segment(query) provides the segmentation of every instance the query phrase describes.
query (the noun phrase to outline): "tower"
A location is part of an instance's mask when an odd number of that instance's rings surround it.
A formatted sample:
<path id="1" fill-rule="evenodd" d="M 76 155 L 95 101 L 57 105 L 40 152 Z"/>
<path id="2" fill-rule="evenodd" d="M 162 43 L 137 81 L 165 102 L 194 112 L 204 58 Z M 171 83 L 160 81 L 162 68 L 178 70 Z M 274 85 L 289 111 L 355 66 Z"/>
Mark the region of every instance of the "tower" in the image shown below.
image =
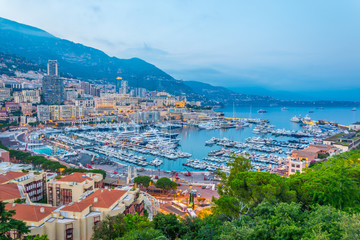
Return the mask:
<path id="1" fill-rule="evenodd" d="M 128 81 L 122 80 L 121 83 L 120 93 L 123 94 L 127 94 L 129 90 Z"/>
<path id="2" fill-rule="evenodd" d="M 48 74 L 43 78 L 42 83 L 42 93 L 45 104 L 53 105 L 56 104 L 61 104 L 64 100 L 64 91 L 63 80 L 59 78 L 58 71 L 58 65 L 56 60 L 49 60 L 47 66 Z"/>
<path id="3" fill-rule="evenodd" d="M 57 60 L 49 60 L 47 66 L 47 75 L 52 76 L 58 76 L 58 65 Z"/>

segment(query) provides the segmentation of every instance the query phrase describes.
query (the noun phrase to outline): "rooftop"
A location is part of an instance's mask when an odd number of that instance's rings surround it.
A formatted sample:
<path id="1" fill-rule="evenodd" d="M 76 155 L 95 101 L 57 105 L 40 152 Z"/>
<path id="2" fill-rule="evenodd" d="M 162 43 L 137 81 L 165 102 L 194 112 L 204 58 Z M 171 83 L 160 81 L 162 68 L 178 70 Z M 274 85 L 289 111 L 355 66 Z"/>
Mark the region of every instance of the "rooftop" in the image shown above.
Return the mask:
<path id="1" fill-rule="evenodd" d="M 21 195 L 19 190 L 17 184 L 3 184 L 1 185 L 0 186 L 0 201 L 4 201 L 9 200 L 21 198 Z"/>
<path id="2" fill-rule="evenodd" d="M 91 206 L 91 203 L 89 202 L 82 202 L 76 203 L 78 202 L 74 202 L 70 204 L 61 209 L 63 211 L 77 212 L 81 212 L 85 210 L 87 207 Z"/>
<path id="3" fill-rule="evenodd" d="M 29 173 L 20 172 L 16 172 L 10 171 L 5 173 L 4 173 L 0 175 L 0 184 L 6 183 L 7 182 L 18 178 L 28 174 Z"/>
<path id="4" fill-rule="evenodd" d="M 8 210 L 16 210 L 16 214 L 12 217 L 18 220 L 25 221 L 38 222 L 40 221 L 51 214 L 56 208 L 57 207 L 50 207 L 34 205 L 23 204 L 19 204 L 9 203 L 10 204 L 6 204 L 5 209 Z"/>
<path id="5" fill-rule="evenodd" d="M 64 182 L 74 182 L 81 183 L 87 180 L 92 180 L 91 178 L 86 176 L 86 173 L 74 172 L 76 173 L 73 173 L 64 177 L 61 177 L 63 178 L 57 180 L 57 181 Z"/>
<path id="6" fill-rule="evenodd" d="M 88 196 L 88 197 L 81 201 L 81 203 L 90 203 L 93 207 L 98 208 L 96 207 L 103 208 L 109 208 L 125 194 L 127 193 L 127 191 L 121 190 L 97 189 L 93 194 L 92 194 Z"/>

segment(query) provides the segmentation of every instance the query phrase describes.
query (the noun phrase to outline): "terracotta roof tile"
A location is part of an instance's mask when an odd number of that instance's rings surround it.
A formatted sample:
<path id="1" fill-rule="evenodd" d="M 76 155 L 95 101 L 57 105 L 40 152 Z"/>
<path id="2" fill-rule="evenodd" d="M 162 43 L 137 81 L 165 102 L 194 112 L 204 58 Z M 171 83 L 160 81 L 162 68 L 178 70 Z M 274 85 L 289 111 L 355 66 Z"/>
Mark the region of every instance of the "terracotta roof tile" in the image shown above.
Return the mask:
<path id="1" fill-rule="evenodd" d="M 93 207 L 105 208 L 109 208 L 110 207 L 124 195 L 128 191 L 120 190 L 98 189 L 92 194 L 80 202 L 83 203 L 91 203 Z"/>
<path id="2" fill-rule="evenodd" d="M 85 209 L 91 205 L 91 203 L 89 202 L 82 202 L 76 203 L 78 202 L 74 202 L 61 209 L 63 211 L 77 212 L 81 212 L 85 210 Z"/>
<path id="3" fill-rule="evenodd" d="M 29 173 L 19 172 L 14 172 L 10 171 L 5 173 L 4 173 L 0 175 L 0 184 L 6 183 L 7 182 L 23 176 L 28 174 Z"/>
<path id="4" fill-rule="evenodd" d="M 39 222 L 40 221 L 51 214 L 56 208 L 57 207 L 50 207 L 33 205 L 21 204 L 17 204 L 8 203 L 5 207 L 6 210 L 16 210 L 16 214 L 12 217 L 15 219 L 23 221 Z M 43 212 L 41 211 L 43 208 Z"/>
<path id="5" fill-rule="evenodd" d="M 3 184 L 1 185 L 0 186 L 0 201 L 4 201 L 9 200 L 21 198 L 21 195 L 19 190 L 17 184 Z"/>
<path id="6" fill-rule="evenodd" d="M 86 180 L 92 180 L 92 179 L 86 176 L 86 173 L 74 172 L 76 173 L 73 173 L 64 177 L 61 177 L 63 178 L 57 180 L 57 181 L 66 182 L 76 182 L 81 183 L 85 181 Z"/>

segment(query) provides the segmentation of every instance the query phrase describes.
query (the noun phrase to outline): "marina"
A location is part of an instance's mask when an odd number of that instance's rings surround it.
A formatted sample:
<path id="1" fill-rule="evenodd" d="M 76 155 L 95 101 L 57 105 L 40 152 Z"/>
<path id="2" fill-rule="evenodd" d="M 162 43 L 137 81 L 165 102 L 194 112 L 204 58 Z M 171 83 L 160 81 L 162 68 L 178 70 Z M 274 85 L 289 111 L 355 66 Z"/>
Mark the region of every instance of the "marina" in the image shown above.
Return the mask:
<path id="1" fill-rule="evenodd" d="M 244 154 L 251 160 L 254 170 L 269 171 L 274 167 L 281 167 L 286 161 L 287 156 L 294 150 L 300 150 L 306 148 L 309 144 L 320 143 L 325 138 L 340 133 L 346 133 L 347 131 L 329 123 L 318 124 L 312 120 L 308 113 L 293 113 L 294 109 L 277 108 L 277 114 L 272 113 L 272 109 L 267 109 L 267 114 L 255 113 L 256 118 L 231 119 L 227 118 L 214 118 L 209 120 L 189 123 L 181 122 L 164 122 L 151 125 L 143 125 L 132 122 L 128 123 L 115 123 L 84 125 L 76 125 L 60 129 L 47 128 L 32 132 L 27 137 L 30 144 L 40 144 L 40 146 L 28 148 L 35 152 L 50 155 L 56 155 L 68 162 L 90 166 L 96 159 L 101 158 L 103 163 L 113 164 L 132 165 L 141 168 L 181 171 L 185 171 L 185 167 L 192 171 L 214 171 L 218 168 L 228 170 L 226 165 L 231 156 Z M 90 156 L 92 162 L 82 162 L 76 154 L 84 154 Z M 280 124 L 274 116 L 280 114 L 287 115 L 286 122 Z M 244 114 L 225 111 L 225 116 L 244 116 Z M 300 121 L 293 121 L 295 114 Z M 357 112 L 348 110 L 347 113 L 353 114 Z M 49 149 L 36 151 L 37 149 Z"/>

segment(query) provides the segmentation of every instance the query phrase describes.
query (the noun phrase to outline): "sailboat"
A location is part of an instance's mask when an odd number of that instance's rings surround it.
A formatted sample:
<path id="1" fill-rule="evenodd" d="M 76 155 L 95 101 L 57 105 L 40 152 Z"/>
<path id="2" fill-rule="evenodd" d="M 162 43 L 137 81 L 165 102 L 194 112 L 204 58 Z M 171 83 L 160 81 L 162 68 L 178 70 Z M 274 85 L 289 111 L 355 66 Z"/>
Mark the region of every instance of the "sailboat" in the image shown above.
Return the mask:
<path id="1" fill-rule="evenodd" d="M 356 107 L 355 107 L 350 111 L 357 111 Z"/>

